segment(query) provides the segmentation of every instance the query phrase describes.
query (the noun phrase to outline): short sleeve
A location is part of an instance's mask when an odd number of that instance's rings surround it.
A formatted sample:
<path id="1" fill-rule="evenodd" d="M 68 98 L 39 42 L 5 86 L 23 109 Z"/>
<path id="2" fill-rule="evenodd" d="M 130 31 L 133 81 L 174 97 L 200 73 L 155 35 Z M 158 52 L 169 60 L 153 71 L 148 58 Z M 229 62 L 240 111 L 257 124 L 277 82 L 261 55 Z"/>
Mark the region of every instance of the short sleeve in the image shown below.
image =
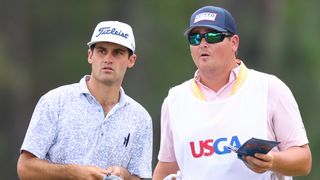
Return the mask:
<path id="1" fill-rule="evenodd" d="M 288 86 L 275 76 L 271 76 L 269 83 L 269 92 L 268 96 L 269 102 L 269 115 L 271 119 L 273 128 L 273 132 L 276 140 L 280 142 L 279 148 L 282 150 L 288 149 L 289 147 L 296 146 L 301 146 L 308 143 L 307 135 L 304 126 L 297 103 L 291 91 Z"/>
<path id="2" fill-rule="evenodd" d="M 168 108 L 168 99 L 166 98 L 163 103 L 162 105 L 161 114 L 161 137 L 160 148 L 158 157 L 159 161 L 166 162 L 172 162 L 176 161 L 175 153 L 174 152 L 173 139 L 172 132 L 169 119 L 170 120 Z"/>
<path id="3" fill-rule="evenodd" d="M 54 97 L 49 97 L 48 94 L 40 98 L 35 108 L 24 139 L 21 149 L 29 152 L 41 159 L 45 159 L 48 151 L 54 142 L 56 134 L 56 123 L 57 115 L 56 104 L 52 102 Z"/>

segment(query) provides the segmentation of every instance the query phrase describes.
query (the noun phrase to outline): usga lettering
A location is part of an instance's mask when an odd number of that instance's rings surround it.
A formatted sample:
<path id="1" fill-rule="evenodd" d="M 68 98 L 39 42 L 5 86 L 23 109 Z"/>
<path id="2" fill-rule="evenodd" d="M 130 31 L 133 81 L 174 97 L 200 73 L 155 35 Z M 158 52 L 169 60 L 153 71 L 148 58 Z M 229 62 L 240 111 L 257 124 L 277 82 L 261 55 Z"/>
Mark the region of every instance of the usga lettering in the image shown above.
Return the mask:
<path id="1" fill-rule="evenodd" d="M 110 29 L 112 28 L 110 27 L 105 27 L 101 28 L 97 31 L 99 31 L 99 34 L 95 36 L 97 37 L 101 35 L 108 34 L 116 35 L 126 38 L 128 38 L 129 35 L 128 34 L 121 31 L 122 30 L 118 30 L 115 28 Z"/>
<path id="2" fill-rule="evenodd" d="M 199 152 L 196 152 L 195 147 L 195 142 L 190 142 L 190 147 L 193 157 L 198 158 L 202 157 L 203 156 L 210 156 L 214 154 L 215 153 L 219 155 L 221 155 L 226 154 L 231 152 L 232 151 L 223 146 L 225 145 L 229 142 L 230 146 L 231 145 L 239 148 L 241 145 L 241 144 L 237 136 L 232 136 L 230 142 L 229 141 L 228 138 L 224 137 L 216 139 L 217 140 L 209 139 L 202 141 L 204 140 L 199 141 L 199 148 Z"/>

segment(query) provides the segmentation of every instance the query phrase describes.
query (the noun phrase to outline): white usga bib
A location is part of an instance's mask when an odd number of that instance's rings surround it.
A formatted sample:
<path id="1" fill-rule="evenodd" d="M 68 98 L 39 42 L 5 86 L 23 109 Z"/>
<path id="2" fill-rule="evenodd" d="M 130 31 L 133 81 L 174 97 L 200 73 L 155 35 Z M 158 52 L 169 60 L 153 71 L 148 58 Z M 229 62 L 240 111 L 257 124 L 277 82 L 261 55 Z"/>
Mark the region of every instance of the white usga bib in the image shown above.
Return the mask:
<path id="1" fill-rule="evenodd" d="M 271 179 L 272 172 L 268 171 L 262 174 L 255 173 L 251 170 L 232 152 L 224 146 L 229 145 L 240 147 L 244 142 L 253 137 L 263 139 L 267 139 L 267 101 L 268 79 L 269 75 L 252 70 L 250 70 L 244 83 L 234 94 L 226 99 L 212 102 L 200 100 L 193 95 L 191 89 L 193 79 L 173 88 L 169 92 L 168 101 L 168 105 L 170 120 L 170 124 L 172 128 L 173 139 L 176 158 L 181 172 L 182 179 L 186 180 L 205 179 Z"/>

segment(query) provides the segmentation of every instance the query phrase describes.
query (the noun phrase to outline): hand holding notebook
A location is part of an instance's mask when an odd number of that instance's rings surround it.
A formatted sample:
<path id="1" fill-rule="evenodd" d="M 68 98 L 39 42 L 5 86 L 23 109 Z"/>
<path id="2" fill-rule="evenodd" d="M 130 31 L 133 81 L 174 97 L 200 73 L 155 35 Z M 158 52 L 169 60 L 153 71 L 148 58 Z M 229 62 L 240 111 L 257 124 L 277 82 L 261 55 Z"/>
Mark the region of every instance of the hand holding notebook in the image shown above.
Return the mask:
<path id="1" fill-rule="evenodd" d="M 256 138 L 252 138 L 247 141 L 239 148 L 230 145 L 226 146 L 229 149 L 238 154 L 238 158 L 242 160 L 243 160 L 243 156 L 253 156 L 254 158 L 254 154 L 257 153 L 267 154 L 273 147 L 277 146 L 280 142 L 274 141 L 265 140 Z"/>

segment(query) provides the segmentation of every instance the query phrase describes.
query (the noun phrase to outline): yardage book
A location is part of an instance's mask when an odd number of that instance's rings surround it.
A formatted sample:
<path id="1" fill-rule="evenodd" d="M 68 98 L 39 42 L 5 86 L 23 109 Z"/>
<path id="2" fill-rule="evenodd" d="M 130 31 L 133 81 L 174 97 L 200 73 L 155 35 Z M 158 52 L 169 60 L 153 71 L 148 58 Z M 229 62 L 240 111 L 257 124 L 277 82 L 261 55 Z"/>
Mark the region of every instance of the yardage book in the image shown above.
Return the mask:
<path id="1" fill-rule="evenodd" d="M 265 140 L 256 138 L 252 138 L 247 141 L 239 148 L 230 145 L 226 146 L 226 147 L 234 152 L 236 152 L 239 159 L 243 160 L 243 156 L 254 156 L 255 153 L 259 153 L 266 154 L 274 147 L 276 146 L 281 142 Z"/>

